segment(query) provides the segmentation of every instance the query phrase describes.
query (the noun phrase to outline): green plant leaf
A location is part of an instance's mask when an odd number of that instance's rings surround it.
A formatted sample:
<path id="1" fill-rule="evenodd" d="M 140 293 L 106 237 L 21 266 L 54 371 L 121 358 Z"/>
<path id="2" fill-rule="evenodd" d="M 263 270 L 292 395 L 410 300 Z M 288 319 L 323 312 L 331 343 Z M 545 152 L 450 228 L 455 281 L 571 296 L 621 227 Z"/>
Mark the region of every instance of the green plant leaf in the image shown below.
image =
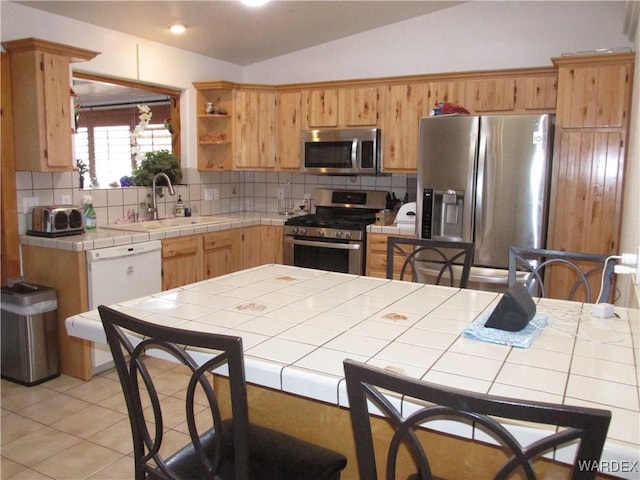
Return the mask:
<path id="1" fill-rule="evenodd" d="M 156 150 L 158 151 L 147 152 L 139 167 L 133 170 L 132 175 L 133 183 L 138 186 L 151 186 L 155 174 L 160 173 L 165 173 L 170 179 L 173 185 L 181 182 L 182 178 L 182 174 L 178 159 L 167 150 Z M 159 178 L 158 185 L 164 185 L 163 180 Z"/>

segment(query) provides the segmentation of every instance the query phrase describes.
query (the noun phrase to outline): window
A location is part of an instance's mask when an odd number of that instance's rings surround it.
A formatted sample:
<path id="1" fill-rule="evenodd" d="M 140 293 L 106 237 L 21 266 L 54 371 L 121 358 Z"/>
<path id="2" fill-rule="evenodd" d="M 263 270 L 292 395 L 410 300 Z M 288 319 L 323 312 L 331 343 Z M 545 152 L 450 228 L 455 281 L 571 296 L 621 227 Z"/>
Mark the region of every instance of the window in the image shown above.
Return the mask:
<path id="1" fill-rule="evenodd" d="M 130 176 L 134 167 L 131 149 L 131 141 L 130 134 L 139 122 L 137 106 L 124 109 L 99 109 L 80 112 L 77 132 L 74 137 L 75 158 L 84 160 L 89 166 L 90 170 L 91 185 L 95 187 L 106 187 L 112 185 L 120 185 L 120 179 L 124 176 Z M 169 117 L 169 109 L 168 105 L 151 106 L 152 116 L 151 121 L 138 140 L 142 153 L 157 150 L 167 150 L 172 153 L 172 136 L 164 126 L 164 118 Z"/>

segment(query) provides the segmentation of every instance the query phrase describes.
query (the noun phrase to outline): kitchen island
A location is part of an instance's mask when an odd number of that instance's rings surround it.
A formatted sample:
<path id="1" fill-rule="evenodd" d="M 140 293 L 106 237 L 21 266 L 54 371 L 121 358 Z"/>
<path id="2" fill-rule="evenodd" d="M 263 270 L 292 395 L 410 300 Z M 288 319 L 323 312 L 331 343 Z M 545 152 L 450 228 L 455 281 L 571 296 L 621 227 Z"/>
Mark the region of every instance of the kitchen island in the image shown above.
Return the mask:
<path id="1" fill-rule="evenodd" d="M 189 329 L 242 336 L 244 342 L 251 419 L 329 446 L 345 454 L 350 460 L 342 478 L 357 478 L 355 455 L 349 422 L 348 407 L 342 363 L 345 358 L 352 358 L 433 382 L 485 393 L 609 409 L 613 414 L 603 457 L 603 471 L 624 478 L 638 478 L 640 455 L 640 407 L 638 381 L 640 311 L 616 308 L 616 318 L 600 319 L 591 316 L 589 304 L 552 300 L 538 300 L 538 313 L 546 315 L 549 323 L 528 350 L 467 339 L 461 333 L 475 318 L 490 311 L 499 300 L 500 294 L 419 284 L 278 265 L 264 265 L 122 303 L 117 308 L 147 321 Z M 67 334 L 96 342 L 106 342 L 97 310 L 69 317 L 66 321 Z M 461 442 L 453 448 L 467 448 L 474 429 L 453 429 L 444 422 L 439 443 Z M 553 456 L 560 462 L 566 461 L 572 453 L 560 448 Z M 531 428 L 519 428 L 519 434 L 531 436 Z"/>

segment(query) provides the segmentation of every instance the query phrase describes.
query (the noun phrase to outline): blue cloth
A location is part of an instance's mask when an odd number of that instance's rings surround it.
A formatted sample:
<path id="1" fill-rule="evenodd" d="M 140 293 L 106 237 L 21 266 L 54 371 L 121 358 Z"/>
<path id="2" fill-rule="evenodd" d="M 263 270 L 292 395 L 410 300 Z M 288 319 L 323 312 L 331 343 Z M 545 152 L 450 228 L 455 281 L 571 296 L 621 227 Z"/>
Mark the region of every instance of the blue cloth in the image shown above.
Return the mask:
<path id="1" fill-rule="evenodd" d="M 535 339 L 547 325 L 548 320 L 547 316 L 536 314 L 523 330 L 513 332 L 491 328 L 483 327 L 490 316 L 490 312 L 479 317 L 463 331 L 463 336 L 472 339 L 522 348 L 529 348 Z"/>

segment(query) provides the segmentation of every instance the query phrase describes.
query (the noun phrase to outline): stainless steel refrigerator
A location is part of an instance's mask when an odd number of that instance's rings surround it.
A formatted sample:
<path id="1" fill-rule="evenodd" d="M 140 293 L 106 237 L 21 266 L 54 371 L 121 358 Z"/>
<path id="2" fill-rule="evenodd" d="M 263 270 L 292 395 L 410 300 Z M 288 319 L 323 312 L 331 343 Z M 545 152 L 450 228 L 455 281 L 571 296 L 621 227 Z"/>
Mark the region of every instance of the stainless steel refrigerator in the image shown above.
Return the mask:
<path id="1" fill-rule="evenodd" d="M 473 242 L 475 247 L 474 258 L 469 287 L 503 292 L 507 287 L 508 250 L 509 246 L 527 246 L 541 248 L 545 247 L 553 138 L 553 115 L 532 115 L 469 116 L 463 115 L 426 117 L 420 120 L 420 127 L 417 190 L 416 233 L 418 238 Z"/>

